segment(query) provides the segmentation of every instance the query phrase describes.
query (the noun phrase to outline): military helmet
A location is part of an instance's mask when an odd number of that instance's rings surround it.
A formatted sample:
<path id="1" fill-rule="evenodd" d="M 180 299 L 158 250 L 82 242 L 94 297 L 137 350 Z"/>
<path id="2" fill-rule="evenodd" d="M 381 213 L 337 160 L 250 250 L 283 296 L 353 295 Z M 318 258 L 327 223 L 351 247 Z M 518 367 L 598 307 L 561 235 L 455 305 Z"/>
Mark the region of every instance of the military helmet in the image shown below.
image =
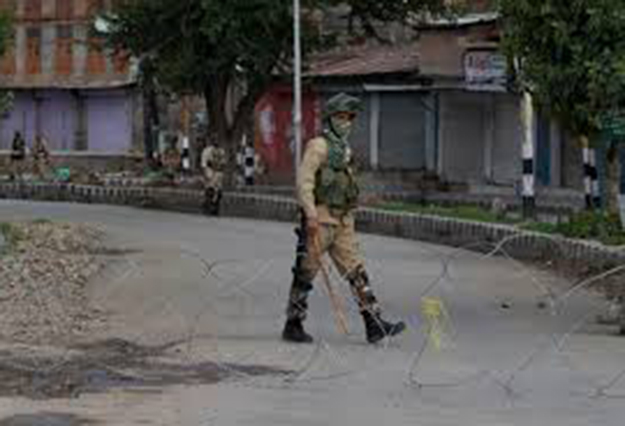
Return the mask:
<path id="1" fill-rule="evenodd" d="M 362 110 L 362 103 L 360 99 L 356 97 L 351 96 L 344 93 L 340 93 L 328 100 L 326 104 L 324 113 L 324 117 L 327 118 L 335 114 L 343 112 L 355 114 Z"/>

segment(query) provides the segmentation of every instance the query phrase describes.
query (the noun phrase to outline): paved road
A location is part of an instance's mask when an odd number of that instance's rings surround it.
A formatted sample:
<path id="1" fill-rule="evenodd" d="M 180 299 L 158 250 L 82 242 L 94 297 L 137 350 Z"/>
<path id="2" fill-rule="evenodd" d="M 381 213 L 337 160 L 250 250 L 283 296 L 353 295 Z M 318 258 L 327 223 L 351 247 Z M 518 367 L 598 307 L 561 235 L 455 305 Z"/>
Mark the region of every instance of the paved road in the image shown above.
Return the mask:
<path id="1" fill-rule="evenodd" d="M 129 250 L 124 261 L 118 261 L 91 289 L 93 301 L 112 313 L 110 335 L 148 345 L 193 339 L 174 347 L 170 354 L 191 365 L 208 360 L 227 363 L 273 366 L 298 372 L 287 377 L 234 378 L 216 385 L 179 384 L 151 394 L 117 390 L 100 395 L 85 395 L 74 401 L 50 401 L 0 400 L 0 419 L 45 412 L 70 414 L 112 425 L 296 425 L 621 425 L 625 409 L 625 381 L 614 380 L 625 367 L 625 340 L 609 335 L 610 330 L 580 323 L 581 318 L 592 318 L 601 302 L 586 293 L 572 296 L 557 315 L 536 306 L 544 297 L 542 286 L 549 285 L 555 293 L 563 290 L 561 281 L 502 259 L 483 259 L 476 255 L 447 248 L 387 238 L 366 236 L 362 241 L 375 286 L 389 316 L 404 318 L 410 325 L 409 332 L 386 345 L 375 347 L 364 345 L 360 320 L 351 306 L 349 337 L 336 332 L 329 304 L 320 286 L 313 296 L 310 329 L 321 343 L 308 347 L 293 347 L 278 340 L 289 283 L 294 237 L 291 226 L 274 223 L 212 218 L 123 208 L 0 201 L 0 221 L 42 218 L 98 224 L 108 232 L 108 245 Z M 423 292 L 435 282 L 431 295 L 443 299 L 451 317 L 451 330 L 440 351 L 431 346 L 419 357 L 427 329 L 419 312 Z M 560 353 L 554 351 L 553 339 L 564 336 Z M 211 274 L 203 276 L 206 264 L 214 265 Z M 594 398 L 601 386 L 616 381 Z"/>

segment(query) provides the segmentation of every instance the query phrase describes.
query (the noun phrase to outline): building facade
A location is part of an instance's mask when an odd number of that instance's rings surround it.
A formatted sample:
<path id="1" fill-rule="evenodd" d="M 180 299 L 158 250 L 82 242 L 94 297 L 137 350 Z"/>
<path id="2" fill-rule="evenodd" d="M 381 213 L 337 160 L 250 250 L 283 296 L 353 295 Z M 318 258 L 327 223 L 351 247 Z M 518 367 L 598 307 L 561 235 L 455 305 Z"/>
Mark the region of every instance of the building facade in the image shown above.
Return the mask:
<path id="1" fill-rule="evenodd" d="M 0 121 L 0 149 L 8 149 L 15 132 L 21 131 L 30 147 L 36 134 L 47 138 L 52 150 L 112 155 L 124 155 L 140 142 L 138 119 L 139 99 L 128 58 L 105 50 L 101 40 L 95 37 L 90 29 L 95 15 L 112 7 L 114 0 L 0 0 L 0 7 L 14 16 L 14 36 L 0 65 L 0 88 L 12 90 L 15 96 L 14 107 Z"/>
<path id="2" fill-rule="evenodd" d="M 412 186 L 423 187 L 423 178 L 479 191 L 498 193 L 500 188 L 511 194 L 520 187 L 523 175 L 522 146 L 521 97 L 509 89 L 506 58 L 499 51 L 500 35 L 498 14 L 485 10 L 454 19 L 431 22 L 419 29 L 418 39 L 407 37 L 390 46 L 366 43 L 349 45 L 339 50 L 313 58 L 307 71 L 306 82 L 311 100 L 308 116 L 319 117 L 313 112 L 321 110 L 326 99 L 339 91 L 345 91 L 361 97 L 365 103 L 353 137 L 353 144 L 361 165 L 373 181 L 408 189 Z M 534 135 L 536 158 L 536 180 L 539 187 L 551 191 L 560 189 L 577 191 L 583 188 L 583 171 L 581 150 L 557 123 L 536 112 Z M 290 110 L 290 95 L 286 94 L 288 83 L 280 89 L 284 95 L 273 98 L 272 110 Z M 289 134 L 290 121 L 275 121 L 276 134 Z M 292 151 L 287 151 L 281 163 L 285 168 L 293 162 Z M 269 128 L 267 115 L 263 120 L 263 128 Z M 268 159 L 270 175 L 272 161 Z"/>

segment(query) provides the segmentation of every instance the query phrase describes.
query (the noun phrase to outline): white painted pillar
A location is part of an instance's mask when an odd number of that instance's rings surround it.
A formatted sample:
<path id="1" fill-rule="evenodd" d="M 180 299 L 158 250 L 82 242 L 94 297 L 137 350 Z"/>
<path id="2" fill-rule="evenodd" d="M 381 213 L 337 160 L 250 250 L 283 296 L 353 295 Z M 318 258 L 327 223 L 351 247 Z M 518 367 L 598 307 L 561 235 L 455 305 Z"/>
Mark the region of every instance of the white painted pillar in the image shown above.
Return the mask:
<path id="1" fill-rule="evenodd" d="M 523 216 L 526 218 L 533 218 L 535 215 L 535 156 L 535 120 L 532 96 L 529 92 L 524 92 L 522 100 L 522 120 L 524 128 L 523 149 L 522 148 L 523 160 L 523 186 L 522 190 L 523 206 Z"/>
<path id="2" fill-rule="evenodd" d="M 584 169 L 584 186 L 586 206 L 588 209 L 592 209 L 600 204 L 600 191 L 598 178 L 597 165 L 596 150 L 590 146 L 590 143 L 587 137 L 583 137 L 582 140 L 583 165 Z"/>

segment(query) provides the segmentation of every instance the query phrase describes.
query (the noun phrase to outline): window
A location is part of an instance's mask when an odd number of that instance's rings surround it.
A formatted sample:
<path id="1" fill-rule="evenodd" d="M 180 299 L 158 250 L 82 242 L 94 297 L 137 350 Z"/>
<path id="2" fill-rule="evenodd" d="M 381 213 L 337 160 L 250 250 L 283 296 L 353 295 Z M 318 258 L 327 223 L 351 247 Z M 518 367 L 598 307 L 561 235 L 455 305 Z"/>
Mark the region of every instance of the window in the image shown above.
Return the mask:
<path id="1" fill-rule="evenodd" d="M 27 31 L 27 46 L 26 69 L 27 74 L 41 74 L 41 30 L 38 28 L 29 28 Z"/>
<path id="2" fill-rule="evenodd" d="M 96 37 L 91 37 L 88 42 L 87 69 L 87 73 L 93 75 L 102 74 L 106 73 L 106 58 L 104 50 L 104 43 L 103 39 Z"/>
<path id="3" fill-rule="evenodd" d="M 71 25 L 61 25 L 57 27 L 56 49 L 55 58 L 55 70 L 58 75 L 69 75 L 72 73 L 73 63 L 73 30 Z"/>

